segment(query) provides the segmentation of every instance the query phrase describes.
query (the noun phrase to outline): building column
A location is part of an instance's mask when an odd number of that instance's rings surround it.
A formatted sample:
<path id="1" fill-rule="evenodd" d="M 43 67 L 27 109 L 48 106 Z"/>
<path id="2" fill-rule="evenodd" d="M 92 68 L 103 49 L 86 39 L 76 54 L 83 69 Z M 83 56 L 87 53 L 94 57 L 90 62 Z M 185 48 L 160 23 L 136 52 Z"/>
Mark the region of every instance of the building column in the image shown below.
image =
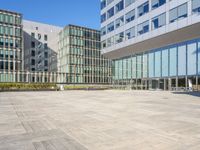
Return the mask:
<path id="1" fill-rule="evenodd" d="M 26 81 L 28 84 L 29 80 L 29 73 L 27 72 L 25 72 L 26 76 Z"/>
<path id="2" fill-rule="evenodd" d="M 196 76 L 196 89 L 198 92 L 198 76 Z"/>
<path id="3" fill-rule="evenodd" d="M 188 79 L 186 75 L 185 80 L 185 87 L 187 91 L 188 88 Z"/>
<path id="4" fill-rule="evenodd" d="M 171 79 L 169 77 L 168 82 L 168 88 L 170 92 L 172 90 L 171 85 Z"/>
<path id="5" fill-rule="evenodd" d="M 166 79 L 164 77 L 164 91 L 166 91 Z"/>
<path id="6" fill-rule="evenodd" d="M 178 77 L 176 77 L 176 91 L 178 87 Z"/>
<path id="7" fill-rule="evenodd" d="M 17 82 L 20 82 L 20 72 L 18 70 L 17 75 Z"/>

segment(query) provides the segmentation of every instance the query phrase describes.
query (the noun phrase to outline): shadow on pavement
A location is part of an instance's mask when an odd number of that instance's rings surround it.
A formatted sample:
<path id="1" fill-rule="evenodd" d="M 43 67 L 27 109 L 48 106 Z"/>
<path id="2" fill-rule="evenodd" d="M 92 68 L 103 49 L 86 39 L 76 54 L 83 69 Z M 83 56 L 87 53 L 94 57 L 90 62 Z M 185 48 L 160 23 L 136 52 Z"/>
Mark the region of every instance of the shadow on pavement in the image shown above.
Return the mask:
<path id="1" fill-rule="evenodd" d="M 171 92 L 174 94 L 184 94 L 193 96 L 200 97 L 200 92 Z"/>

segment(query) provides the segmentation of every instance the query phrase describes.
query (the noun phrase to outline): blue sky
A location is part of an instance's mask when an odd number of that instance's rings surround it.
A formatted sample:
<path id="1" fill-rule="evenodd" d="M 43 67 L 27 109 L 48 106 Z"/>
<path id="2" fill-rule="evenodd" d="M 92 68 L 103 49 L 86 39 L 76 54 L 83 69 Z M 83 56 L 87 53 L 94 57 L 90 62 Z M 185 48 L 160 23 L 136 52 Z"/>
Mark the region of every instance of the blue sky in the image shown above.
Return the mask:
<path id="1" fill-rule="evenodd" d="M 67 25 L 68 24 L 73 24 L 87 27 L 97 29 L 101 28 L 100 27 L 100 0 L 1 0 L 0 5 L 0 9 L 4 9 L 8 10 L 15 11 L 22 13 L 24 19 L 36 21 L 54 25 L 63 26 Z"/>

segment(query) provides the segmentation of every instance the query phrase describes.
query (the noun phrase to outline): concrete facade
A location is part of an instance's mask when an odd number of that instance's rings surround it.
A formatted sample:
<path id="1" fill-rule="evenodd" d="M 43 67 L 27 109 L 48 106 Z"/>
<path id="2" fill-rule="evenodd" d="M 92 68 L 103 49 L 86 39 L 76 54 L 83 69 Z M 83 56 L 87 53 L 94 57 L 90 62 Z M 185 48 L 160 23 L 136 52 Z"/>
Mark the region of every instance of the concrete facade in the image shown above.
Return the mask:
<path id="1" fill-rule="evenodd" d="M 23 20 L 24 41 L 24 51 L 25 57 L 24 62 L 25 62 L 24 66 L 26 71 L 39 71 L 54 72 L 58 71 L 58 57 L 57 59 L 58 51 L 58 38 L 59 40 L 58 34 L 62 29 L 62 27 L 59 27 L 42 23 L 25 20 Z"/>

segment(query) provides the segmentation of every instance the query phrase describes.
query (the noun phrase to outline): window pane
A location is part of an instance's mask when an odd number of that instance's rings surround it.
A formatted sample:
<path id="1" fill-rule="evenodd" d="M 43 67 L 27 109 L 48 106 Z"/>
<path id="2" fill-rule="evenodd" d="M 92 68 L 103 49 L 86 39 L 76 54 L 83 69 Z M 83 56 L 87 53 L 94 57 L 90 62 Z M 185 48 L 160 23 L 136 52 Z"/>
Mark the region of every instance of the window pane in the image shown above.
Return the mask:
<path id="1" fill-rule="evenodd" d="M 114 30 L 114 22 L 110 23 L 107 27 L 107 33 L 108 33 Z"/>
<path id="2" fill-rule="evenodd" d="M 154 77 L 154 53 L 152 52 L 148 54 L 149 56 L 149 65 L 148 63 L 149 67 L 148 65 L 149 71 L 149 77 Z"/>
<path id="3" fill-rule="evenodd" d="M 170 22 L 174 22 L 177 18 L 178 17 L 178 13 L 177 8 L 170 10 L 169 16 L 170 18 Z"/>
<path id="4" fill-rule="evenodd" d="M 200 12 L 200 0 L 193 0 L 192 3 L 192 8 L 193 12 Z"/>
<path id="5" fill-rule="evenodd" d="M 117 28 L 123 25 L 124 23 L 124 16 L 123 16 L 119 18 L 117 20 L 116 18 L 115 24 L 116 29 Z"/>
<path id="6" fill-rule="evenodd" d="M 198 55 L 198 73 L 200 76 L 200 41 L 198 41 L 198 53 L 197 51 Z"/>
<path id="7" fill-rule="evenodd" d="M 187 63 L 188 69 L 188 75 L 196 75 L 197 63 L 196 65 L 197 59 L 196 61 L 197 57 L 197 46 L 196 42 L 192 43 L 191 43 L 187 45 L 187 51 L 188 49 L 187 53 L 187 57 L 188 61 L 187 59 L 188 65 Z"/>
<path id="8" fill-rule="evenodd" d="M 126 7 L 130 5 L 136 1 L 134 0 L 125 0 L 125 5 Z"/>
<path id="9" fill-rule="evenodd" d="M 146 78 L 147 76 L 147 64 L 148 66 L 147 62 L 148 64 L 147 58 L 148 60 L 148 56 L 149 55 L 145 54 L 143 56 L 143 77 Z"/>
<path id="10" fill-rule="evenodd" d="M 187 3 L 178 7 L 178 17 L 180 18 L 184 17 L 183 18 L 187 16 Z"/>
<path id="11" fill-rule="evenodd" d="M 165 13 L 161 15 L 154 18 L 153 17 L 152 24 L 152 29 L 156 29 L 165 25 L 166 23 L 166 14 Z"/>
<path id="12" fill-rule="evenodd" d="M 140 55 L 138 56 L 137 57 L 137 78 L 141 78 L 142 76 L 142 56 Z"/>
<path id="13" fill-rule="evenodd" d="M 133 21 L 135 18 L 135 10 L 133 10 L 129 12 L 126 14 L 125 20 L 126 18 L 126 23 Z"/>
<path id="14" fill-rule="evenodd" d="M 126 41 L 128 39 L 130 39 L 134 37 L 135 37 L 135 28 L 133 28 L 135 27 L 131 28 L 127 30 L 126 29 L 125 36 Z"/>
<path id="15" fill-rule="evenodd" d="M 161 51 L 157 51 L 156 53 L 155 51 L 155 77 L 161 77 Z"/>
<path id="16" fill-rule="evenodd" d="M 178 49 L 178 75 L 186 75 L 186 45 L 182 45 L 184 46 L 179 46 Z"/>
<path id="17" fill-rule="evenodd" d="M 124 8 L 124 1 L 123 0 L 121 1 L 117 4 L 116 5 L 116 12 L 115 10 L 116 13 L 120 11 Z"/>
<path id="18" fill-rule="evenodd" d="M 170 76 L 176 76 L 177 72 L 177 49 L 175 46 L 174 48 L 170 48 Z"/>
<path id="19" fill-rule="evenodd" d="M 147 13 L 148 11 L 149 13 L 149 2 L 147 2 L 143 4 L 138 7 L 138 17 L 139 17 Z"/>
<path id="20" fill-rule="evenodd" d="M 107 14 L 108 16 L 107 17 L 109 18 L 113 16 L 114 14 L 114 7 L 112 7 L 112 8 L 108 10 Z"/>
<path id="21" fill-rule="evenodd" d="M 169 68 L 168 63 L 169 63 L 168 59 L 169 57 L 168 53 L 168 49 L 166 49 L 162 51 L 162 75 L 163 77 L 167 77 L 168 76 Z"/>
<path id="22" fill-rule="evenodd" d="M 132 77 L 135 78 L 136 78 L 136 59 L 135 55 L 132 59 Z"/>

